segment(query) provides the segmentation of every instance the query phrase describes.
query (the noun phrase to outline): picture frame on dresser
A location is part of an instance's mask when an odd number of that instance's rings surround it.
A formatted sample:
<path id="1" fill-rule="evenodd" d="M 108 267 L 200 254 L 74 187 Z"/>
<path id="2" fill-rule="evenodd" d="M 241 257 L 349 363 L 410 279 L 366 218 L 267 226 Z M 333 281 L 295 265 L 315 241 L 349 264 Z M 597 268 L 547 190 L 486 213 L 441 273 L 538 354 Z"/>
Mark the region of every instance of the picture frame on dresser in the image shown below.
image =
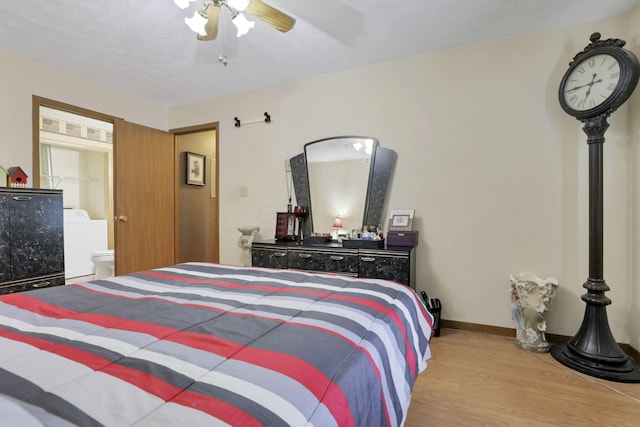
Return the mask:
<path id="1" fill-rule="evenodd" d="M 413 221 L 415 210 L 411 209 L 405 209 L 401 210 L 391 210 L 389 222 L 388 227 L 388 231 L 411 231 L 413 228 Z"/>

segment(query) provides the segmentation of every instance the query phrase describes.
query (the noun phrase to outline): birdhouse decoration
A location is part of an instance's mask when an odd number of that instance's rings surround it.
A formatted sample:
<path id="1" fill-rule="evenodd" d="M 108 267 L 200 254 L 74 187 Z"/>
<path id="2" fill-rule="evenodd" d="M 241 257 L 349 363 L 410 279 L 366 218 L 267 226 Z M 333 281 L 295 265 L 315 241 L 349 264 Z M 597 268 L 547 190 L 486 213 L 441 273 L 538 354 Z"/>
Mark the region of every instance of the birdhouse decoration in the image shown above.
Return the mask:
<path id="1" fill-rule="evenodd" d="M 6 187 L 8 184 L 8 175 L 6 170 L 1 166 L 0 167 L 0 187 Z"/>
<path id="2" fill-rule="evenodd" d="M 10 167 L 7 171 L 7 183 L 9 187 L 18 188 L 25 188 L 27 185 L 27 180 L 28 176 L 26 174 L 19 166 Z"/>

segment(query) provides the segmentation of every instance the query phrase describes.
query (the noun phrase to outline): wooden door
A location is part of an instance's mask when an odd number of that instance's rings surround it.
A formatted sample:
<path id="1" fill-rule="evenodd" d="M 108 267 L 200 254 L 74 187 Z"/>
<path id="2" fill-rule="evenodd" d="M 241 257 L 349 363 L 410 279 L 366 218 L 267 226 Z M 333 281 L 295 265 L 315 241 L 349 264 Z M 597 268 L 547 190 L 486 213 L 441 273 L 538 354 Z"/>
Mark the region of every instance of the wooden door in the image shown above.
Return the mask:
<path id="1" fill-rule="evenodd" d="M 114 203 L 115 225 L 115 273 L 118 275 L 170 265 L 175 263 L 175 221 L 174 198 L 175 186 L 174 143 L 173 134 L 116 119 L 114 131 Z"/>

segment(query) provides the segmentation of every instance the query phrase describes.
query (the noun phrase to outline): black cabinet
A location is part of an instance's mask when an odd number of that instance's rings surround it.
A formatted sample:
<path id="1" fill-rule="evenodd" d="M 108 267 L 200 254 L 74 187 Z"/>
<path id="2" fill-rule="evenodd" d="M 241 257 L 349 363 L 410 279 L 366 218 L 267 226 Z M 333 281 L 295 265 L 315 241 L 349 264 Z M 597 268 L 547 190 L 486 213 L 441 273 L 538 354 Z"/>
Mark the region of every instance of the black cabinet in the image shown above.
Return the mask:
<path id="1" fill-rule="evenodd" d="M 314 245 L 301 245 L 294 242 L 252 242 L 252 265 L 258 267 L 290 269 L 348 275 L 356 277 L 373 278 L 390 280 L 407 285 L 415 289 L 415 247 L 390 247 L 378 249 L 344 248 L 339 244 L 333 243 Z"/>
<path id="2" fill-rule="evenodd" d="M 36 288 L 64 284 L 64 272 L 63 203 L 61 190 L 26 189 L 22 188 L 0 188 L 0 294 L 23 291 Z"/>

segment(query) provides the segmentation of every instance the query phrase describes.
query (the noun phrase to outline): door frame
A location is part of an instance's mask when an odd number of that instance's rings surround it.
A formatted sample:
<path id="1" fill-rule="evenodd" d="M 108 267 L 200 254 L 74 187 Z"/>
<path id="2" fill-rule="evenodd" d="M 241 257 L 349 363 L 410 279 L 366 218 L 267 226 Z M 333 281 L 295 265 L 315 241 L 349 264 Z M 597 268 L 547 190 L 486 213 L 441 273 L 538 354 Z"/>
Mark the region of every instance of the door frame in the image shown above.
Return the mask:
<path id="1" fill-rule="evenodd" d="M 45 107 L 59 110 L 112 124 L 115 135 L 116 121 L 121 119 L 117 117 L 51 99 L 46 98 L 35 95 L 32 95 L 32 188 L 41 188 L 40 175 L 40 108 Z M 109 183 L 109 197 L 108 236 L 109 247 L 115 247 L 115 229 L 113 225 L 114 205 L 114 183 L 112 178 Z"/>
<path id="2" fill-rule="evenodd" d="M 42 97 L 36 95 L 32 95 L 32 184 L 34 188 L 40 188 L 40 161 L 39 157 L 40 153 L 40 129 L 39 118 L 41 106 L 60 110 L 107 122 L 113 124 L 115 129 L 115 123 L 118 117 L 109 115 L 58 101 Z"/>
<path id="3" fill-rule="evenodd" d="M 217 246 L 217 259 L 211 261 L 218 264 L 220 253 L 220 229 L 219 214 L 220 210 L 219 201 L 219 132 L 219 122 L 211 122 L 198 125 L 171 129 L 168 131 L 174 135 L 175 165 L 175 177 L 182 177 L 182 171 L 180 171 L 180 155 L 177 141 L 177 137 L 188 134 L 203 132 L 214 131 L 215 139 L 215 192 L 217 200 L 215 212 L 214 226 L 217 231 L 217 241 L 213 243 Z M 178 194 L 180 187 L 180 179 L 175 179 L 175 187 L 174 192 L 176 200 L 175 211 L 175 223 L 174 227 L 175 233 L 175 256 L 177 260 L 179 256 L 179 244 L 180 222 L 178 204 Z"/>

